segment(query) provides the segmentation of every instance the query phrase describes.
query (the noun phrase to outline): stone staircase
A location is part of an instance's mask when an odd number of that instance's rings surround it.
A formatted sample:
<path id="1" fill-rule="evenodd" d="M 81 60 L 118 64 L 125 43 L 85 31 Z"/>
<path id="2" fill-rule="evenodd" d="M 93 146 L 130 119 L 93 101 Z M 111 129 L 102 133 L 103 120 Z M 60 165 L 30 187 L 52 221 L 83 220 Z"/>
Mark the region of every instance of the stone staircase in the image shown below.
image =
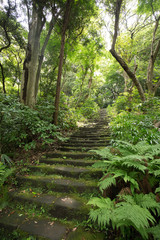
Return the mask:
<path id="1" fill-rule="evenodd" d="M 1 212 L 0 215 L 0 227 L 11 230 L 12 231 L 16 229 L 23 235 L 23 234 L 35 236 L 35 239 L 67 240 L 104 239 L 103 234 L 86 232 L 83 228 L 77 226 L 83 221 L 87 220 L 89 211 L 89 206 L 87 205 L 90 195 L 98 194 L 97 181 L 102 175 L 101 171 L 90 167 L 98 160 L 94 153 L 90 152 L 89 150 L 107 146 L 110 140 L 105 110 L 101 110 L 99 119 L 95 122 L 93 122 L 84 127 L 79 128 L 79 130 L 71 136 L 69 140 L 61 145 L 58 150 L 53 152 L 51 151 L 41 158 L 39 164 L 30 166 L 29 165 L 27 174 L 20 174 L 16 176 L 17 188 L 9 193 L 11 200 L 9 209 Z M 16 239 L 22 239 L 21 237 Z"/>

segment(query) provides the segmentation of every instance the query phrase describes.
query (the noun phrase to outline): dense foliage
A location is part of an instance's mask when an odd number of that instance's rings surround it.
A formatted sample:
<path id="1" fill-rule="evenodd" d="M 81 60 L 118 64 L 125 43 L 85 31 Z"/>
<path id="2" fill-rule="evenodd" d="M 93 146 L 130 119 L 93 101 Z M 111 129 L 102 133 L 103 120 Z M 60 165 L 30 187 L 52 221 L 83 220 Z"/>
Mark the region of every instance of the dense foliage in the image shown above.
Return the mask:
<path id="1" fill-rule="evenodd" d="M 109 116 L 109 124 L 112 139 L 110 147 L 95 151 L 103 159 L 93 167 L 100 168 L 105 173 L 98 183 L 101 193 L 101 197 L 92 198 L 88 203 L 94 206 L 89 215 L 94 225 L 108 234 L 113 233 L 115 239 L 159 239 L 160 233 L 160 187 L 159 183 L 160 175 L 160 42 L 160 0 L 129 0 L 125 1 L 119 0 L 80 1 L 74 0 L 37 1 L 31 0 L 17 1 L 2 1 L 0 9 L 0 142 L 0 192 L 0 196 L 4 197 L 5 183 L 12 172 L 9 154 L 22 151 L 26 153 L 31 149 L 46 150 L 46 146 L 57 146 L 58 140 L 62 141 L 81 123 L 97 117 L 98 110 L 105 107 Z M 57 110 L 58 124 L 54 120 L 54 115 Z M 23 159 L 21 168 L 27 160 Z"/>
<path id="2" fill-rule="evenodd" d="M 90 213 L 90 218 L 99 225 L 102 229 L 107 226 L 112 226 L 113 229 L 120 229 L 122 235 L 125 239 L 132 238 L 135 234 L 135 240 L 137 234 L 134 233 L 134 229 L 141 234 L 143 239 L 148 239 L 148 234 L 152 234 L 156 240 L 159 232 L 152 230 L 159 228 L 160 205 L 160 198 L 158 194 L 160 191 L 159 179 L 160 173 L 160 145 L 150 145 L 145 142 L 140 142 L 135 145 L 129 144 L 128 142 L 116 141 L 117 147 L 115 148 L 106 148 L 102 150 L 97 150 L 96 153 L 100 155 L 104 161 L 95 163 L 94 167 L 103 169 L 104 173 L 105 173 L 99 183 L 100 189 L 104 196 L 100 198 L 93 198 L 88 202 L 97 208 L 92 209 Z M 104 198 L 105 195 L 108 198 Z"/>

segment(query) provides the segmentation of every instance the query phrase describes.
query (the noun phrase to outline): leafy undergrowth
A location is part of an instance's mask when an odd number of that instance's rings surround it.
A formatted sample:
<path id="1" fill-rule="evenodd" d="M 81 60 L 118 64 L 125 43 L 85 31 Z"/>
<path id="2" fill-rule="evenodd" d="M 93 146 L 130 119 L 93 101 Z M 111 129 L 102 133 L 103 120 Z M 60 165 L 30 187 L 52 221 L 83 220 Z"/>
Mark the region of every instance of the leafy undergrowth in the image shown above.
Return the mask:
<path id="1" fill-rule="evenodd" d="M 95 163 L 93 166 L 104 170 L 104 176 L 100 179 L 99 186 L 103 196 L 90 199 L 89 204 L 94 206 L 90 213 L 90 218 L 102 229 L 110 227 L 114 230 L 118 231 L 119 237 L 118 239 L 160 239 L 160 224 L 159 220 L 160 214 L 160 159 L 160 144 L 150 145 L 146 142 L 140 142 L 135 145 L 122 141 L 117 141 L 116 144 L 119 147 L 111 148 L 106 148 L 94 151 L 102 157 L 103 161 Z"/>
<path id="2" fill-rule="evenodd" d="M 53 144 L 57 139 L 61 141 L 65 140 L 65 137 L 63 133 L 62 129 L 65 131 L 66 126 L 60 130 L 60 128 L 51 123 L 51 117 L 53 114 L 53 109 L 48 107 L 46 110 L 40 108 L 36 110 L 30 109 L 30 108 L 19 103 L 18 99 L 12 96 L 0 95 L 0 121 L 1 149 L 1 153 L 15 152 L 15 150 L 20 148 L 26 150 L 35 149 L 39 143 L 42 147 Z"/>
<path id="3" fill-rule="evenodd" d="M 151 144 L 156 144 L 160 143 L 160 133 L 158 127 L 156 127 L 156 124 L 160 122 L 160 103 L 159 99 L 155 98 L 152 98 L 143 103 L 138 103 L 136 102 L 134 107 L 132 106 L 131 112 L 128 111 L 121 106 L 121 108 L 118 104 L 118 100 L 116 101 L 112 107 L 108 106 L 108 112 L 111 118 L 110 126 L 112 134 L 112 139 L 127 141 L 134 144 L 138 143 L 140 141 L 146 141 Z M 127 106 L 128 102 L 125 101 L 123 106 Z"/>

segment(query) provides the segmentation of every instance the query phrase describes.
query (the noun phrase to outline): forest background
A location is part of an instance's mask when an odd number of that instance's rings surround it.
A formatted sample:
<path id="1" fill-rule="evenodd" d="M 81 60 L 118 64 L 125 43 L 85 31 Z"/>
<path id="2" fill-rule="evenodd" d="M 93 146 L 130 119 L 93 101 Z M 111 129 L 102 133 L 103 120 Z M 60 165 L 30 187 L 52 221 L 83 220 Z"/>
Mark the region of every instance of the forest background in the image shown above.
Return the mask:
<path id="1" fill-rule="evenodd" d="M 25 0 L 18 2 L 10 0 L 5 2 L 1 0 L 2 6 L 0 10 L 0 97 L 0 152 L 2 165 L 9 161 L 9 156 L 16 165 L 21 152 L 27 154 L 39 151 L 43 152 L 46 148 L 57 144 L 57 140 L 64 141 L 70 132 L 74 131 L 77 127 L 77 123 L 96 118 L 100 108 L 107 108 L 107 112 L 110 118 L 110 127 L 112 134 L 112 144 L 117 146 L 116 140 L 124 141 L 134 145 L 140 142 L 149 146 L 159 146 L 160 142 L 159 134 L 160 118 L 160 50 L 160 30 L 159 26 L 160 18 L 160 0 L 154 0 L 125 1 L 119 0 L 115 1 L 109 0 L 104 1 L 66 0 L 39 1 Z M 160 192 L 159 186 L 155 185 L 152 191 L 156 193 Z M 140 228 L 136 228 L 145 239 L 145 234 Z M 156 171 L 155 178 L 159 177 L 160 173 Z M 160 172 L 158 162 L 156 170 Z M 25 20 L 25 25 L 22 21 L 23 16 Z M 102 190 L 109 186 L 105 185 Z"/>

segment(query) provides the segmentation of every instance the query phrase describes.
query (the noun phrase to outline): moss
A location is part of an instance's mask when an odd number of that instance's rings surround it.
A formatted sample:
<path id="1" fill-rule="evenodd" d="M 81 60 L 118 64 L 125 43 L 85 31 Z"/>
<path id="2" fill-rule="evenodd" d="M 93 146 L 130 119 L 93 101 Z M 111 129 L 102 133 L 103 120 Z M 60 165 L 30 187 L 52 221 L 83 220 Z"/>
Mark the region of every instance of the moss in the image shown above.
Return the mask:
<path id="1" fill-rule="evenodd" d="M 96 239 L 100 240 L 104 240 L 104 234 L 102 233 L 98 233 L 94 232 L 96 233 L 92 232 L 92 233 L 88 231 L 86 231 L 82 228 L 78 228 L 76 231 L 74 228 L 75 231 L 70 232 L 67 238 L 67 240 L 76 240 L 74 239 L 79 240 L 98 240 Z"/>

